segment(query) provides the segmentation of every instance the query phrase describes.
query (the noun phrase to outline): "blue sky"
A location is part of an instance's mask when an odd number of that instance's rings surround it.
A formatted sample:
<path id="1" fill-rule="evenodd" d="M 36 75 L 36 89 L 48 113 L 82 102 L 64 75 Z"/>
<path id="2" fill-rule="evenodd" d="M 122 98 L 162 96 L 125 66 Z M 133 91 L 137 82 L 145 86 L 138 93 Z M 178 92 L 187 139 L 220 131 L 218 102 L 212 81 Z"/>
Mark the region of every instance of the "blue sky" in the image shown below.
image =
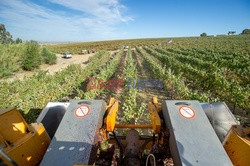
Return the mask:
<path id="1" fill-rule="evenodd" d="M 0 23 L 3 23 L 14 38 L 20 37 L 24 40 L 32 40 L 52 42 L 85 41 L 111 40 L 116 39 L 144 38 L 167 37 L 197 36 L 203 32 L 213 35 L 218 34 L 224 34 L 230 31 L 235 31 L 240 34 L 244 28 L 250 28 L 250 0 L 156 0 L 0 0 Z"/>

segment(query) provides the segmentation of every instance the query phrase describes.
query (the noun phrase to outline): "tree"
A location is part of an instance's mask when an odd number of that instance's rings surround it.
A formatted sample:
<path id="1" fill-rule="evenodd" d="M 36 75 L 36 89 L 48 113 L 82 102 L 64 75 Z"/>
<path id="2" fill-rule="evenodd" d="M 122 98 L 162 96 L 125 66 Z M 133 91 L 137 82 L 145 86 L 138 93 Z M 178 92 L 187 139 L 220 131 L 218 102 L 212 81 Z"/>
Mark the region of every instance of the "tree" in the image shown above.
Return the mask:
<path id="1" fill-rule="evenodd" d="M 204 32 L 201 34 L 199 35 L 202 37 L 206 37 L 208 35 Z"/>
<path id="2" fill-rule="evenodd" d="M 12 36 L 6 29 L 4 24 L 0 24 L 0 43 L 9 43 L 13 42 L 12 37 Z"/>
<path id="3" fill-rule="evenodd" d="M 29 41 L 31 42 L 26 42 L 25 45 L 25 50 L 24 55 L 22 59 L 22 66 L 24 70 L 29 70 L 29 71 L 39 67 L 42 63 L 42 58 L 40 54 L 40 48 L 38 43 L 34 41 Z"/>
<path id="4" fill-rule="evenodd" d="M 43 48 L 41 52 L 41 55 L 43 58 L 44 63 L 52 65 L 52 64 L 56 64 L 57 59 L 56 54 L 55 54 L 51 52 L 45 48 Z"/>
<path id="5" fill-rule="evenodd" d="M 250 34 L 250 29 L 244 29 L 241 34 Z"/>
<path id="6" fill-rule="evenodd" d="M 22 43 L 22 39 L 18 38 L 17 38 L 15 42 L 16 44 L 21 43 Z"/>

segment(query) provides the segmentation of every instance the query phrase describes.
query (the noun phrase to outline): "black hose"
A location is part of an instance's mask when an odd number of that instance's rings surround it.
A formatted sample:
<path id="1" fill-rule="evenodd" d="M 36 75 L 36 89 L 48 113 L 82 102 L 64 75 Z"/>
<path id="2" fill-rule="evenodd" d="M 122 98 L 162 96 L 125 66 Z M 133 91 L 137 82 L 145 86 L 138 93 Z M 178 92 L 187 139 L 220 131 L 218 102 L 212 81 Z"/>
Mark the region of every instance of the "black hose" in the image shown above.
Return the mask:
<path id="1" fill-rule="evenodd" d="M 120 165 L 122 163 L 123 155 L 123 151 L 122 146 L 115 133 L 115 131 L 113 131 L 113 135 L 115 139 L 120 150 Z"/>
<path id="2" fill-rule="evenodd" d="M 155 134 L 153 132 L 153 146 L 155 143 Z"/>

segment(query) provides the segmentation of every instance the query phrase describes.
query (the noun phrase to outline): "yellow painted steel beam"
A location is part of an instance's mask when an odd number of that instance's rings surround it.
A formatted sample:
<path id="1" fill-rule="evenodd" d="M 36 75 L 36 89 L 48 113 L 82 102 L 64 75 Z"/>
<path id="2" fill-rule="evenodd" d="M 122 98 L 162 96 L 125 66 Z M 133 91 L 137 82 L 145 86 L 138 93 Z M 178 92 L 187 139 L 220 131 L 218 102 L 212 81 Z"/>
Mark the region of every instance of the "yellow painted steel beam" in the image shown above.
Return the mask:
<path id="1" fill-rule="evenodd" d="M 49 145 L 50 139 L 44 127 L 41 123 L 33 123 L 29 126 L 23 118 L 21 114 L 15 109 L 10 109 L 6 110 L 0 110 L 0 142 L 3 147 L 3 151 L 10 157 L 19 165 L 23 165 L 28 166 L 35 165 L 39 164 Z M 5 163 L 12 165 L 2 156 L 0 156 Z"/>
<path id="2" fill-rule="evenodd" d="M 106 129 L 108 132 L 112 132 L 113 131 L 115 127 L 116 119 L 118 108 L 118 101 L 113 98 L 111 98 L 108 106 L 107 107 L 107 113 L 105 118 L 104 121 L 106 125 Z"/>
<path id="3" fill-rule="evenodd" d="M 155 134 L 156 134 L 160 133 L 161 125 L 161 120 L 158 113 L 159 112 L 161 108 L 159 108 L 158 101 L 156 97 L 153 97 L 153 98 L 152 102 L 150 102 L 148 103 L 148 107 L 150 114 L 151 121 L 152 123 L 152 127 Z"/>
<path id="4" fill-rule="evenodd" d="M 155 134 L 160 133 L 161 123 L 160 117 L 159 117 L 158 113 L 161 109 L 161 105 L 158 102 L 156 97 L 154 97 L 152 101 L 153 102 L 149 102 L 148 106 L 150 114 L 152 124 L 115 124 L 116 120 L 117 113 L 118 109 L 118 101 L 113 98 L 110 99 L 109 103 L 106 108 L 108 110 L 104 119 L 106 131 L 111 132 L 116 128 L 144 128 L 153 129 L 153 130 Z"/>
<path id="5" fill-rule="evenodd" d="M 10 108 L 10 109 L 1 110 L 0 113 L 0 132 L 3 138 L 4 139 L 11 144 L 15 142 L 26 135 L 30 130 L 30 128 L 29 126 L 23 118 L 21 114 L 14 108 Z"/>

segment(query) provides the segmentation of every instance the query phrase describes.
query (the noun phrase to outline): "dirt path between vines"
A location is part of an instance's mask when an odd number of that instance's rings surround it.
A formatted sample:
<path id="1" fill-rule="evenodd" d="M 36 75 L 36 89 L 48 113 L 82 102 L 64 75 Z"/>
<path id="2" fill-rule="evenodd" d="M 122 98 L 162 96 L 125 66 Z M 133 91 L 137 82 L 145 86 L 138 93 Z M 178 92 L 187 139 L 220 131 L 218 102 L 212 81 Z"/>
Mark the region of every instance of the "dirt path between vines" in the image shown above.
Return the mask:
<path id="1" fill-rule="evenodd" d="M 108 103 L 110 98 L 112 97 L 119 101 L 119 106 L 121 103 L 121 95 L 123 92 L 123 88 L 119 89 L 115 89 L 117 88 L 115 87 L 112 89 L 106 89 L 107 92 L 102 94 L 96 98 L 101 99 L 102 99 L 106 101 Z M 123 72 L 124 70 L 124 68 L 126 64 L 127 56 L 127 52 L 124 51 L 122 54 L 123 54 L 119 63 L 117 69 L 113 75 L 110 79 L 121 79 L 125 80 L 125 77 Z"/>
<path id="2" fill-rule="evenodd" d="M 57 58 L 57 63 L 53 65 L 44 64 L 39 67 L 40 68 L 33 71 L 24 71 L 22 70 L 15 73 L 10 77 L 5 79 L 0 79 L 0 81 L 4 81 L 11 82 L 17 79 L 22 80 L 26 77 L 30 77 L 31 76 L 40 70 L 48 71 L 48 73 L 52 75 L 60 71 L 68 66 L 72 64 L 81 64 L 82 67 L 86 67 L 88 63 L 89 58 L 95 54 L 93 53 L 91 54 L 87 54 L 83 55 L 75 54 L 71 56 L 73 57 L 69 59 L 61 58 L 64 56 L 61 54 L 56 54 Z M 111 54 L 118 51 L 110 51 L 110 55 Z"/>
<path id="3" fill-rule="evenodd" d="M 133 55 L 135 58 L 136 63 L 137 61 L 137 65 L 138 79 L 160 79 L 155 77 L 153 73 L 149 66 L 147 65 L 145 61 L 140 55 L 140 54 L 134 51 L 133 50 Z M 160 102 L 160 103 L 168 98 L 167 92 L 166 91 L 162 89 L 150 88 L 144 88 L 146 89 L 141 89 L 138 91 L 139 93 L 140 98 L 144 100 L 144 102 L 148 102 L 147 103 L 153 99 L 151 98 L 155 96 L 158 98 L 158 102 Z"/>
<path id="4" fill-rule="evenodd" d="M 155 95 L 158 99 L 158 102 L 161 103 L 162 101 L 167 99 L 167 92 L 162 89 L 150 88 L 146 88 L 142 89 L 138 89 L 137 102 L 139 106 L 139 103 L 146 103 L 146 104 L 150 101 L 152 101 L 152 99 Z M 137 75 L 138 79 L 159 79 L 155 77 L 152 71 L 145 61 L 141 56 L 141 55 L 134 50 L 133 49 L 132 54 L 135 60 L 137 69 Z M 150 123 L 151 121 L 149 117 L 149 113 L 148 108 L 147 106 L 143 113 L 145 116 L 140 118 L 139 122 L 142 123 Z"/>
<path id="5" fill-rule="evenodd" d="M 117 120 L 115 121 L 119 122 L 122 115 L 122 110 L 121 106 L 123 102 L 122 95 L 124 92 L 125 85 L 124 87 L 123 85 L 122 89 L 115 89 L 117 88 L 111 89 L 107 89 L 108 92 L 103 94 L 96 98 L 101 99 L 102 99 L 106 101 L 108 103 L 110 98 L 113 97 L 117 100 L 119 101 L 119 105 L 118 109 Z M 121 54 L 123 54 L 119 64 L 118 65 L 117 71 L 115 73 L 111 78 L 114 79 L 120 79 L 125 80 L 124 68 L 126 67 L 126 63 L 128 55 L 128 53 L 129 52 L 125 51 Z"/>

